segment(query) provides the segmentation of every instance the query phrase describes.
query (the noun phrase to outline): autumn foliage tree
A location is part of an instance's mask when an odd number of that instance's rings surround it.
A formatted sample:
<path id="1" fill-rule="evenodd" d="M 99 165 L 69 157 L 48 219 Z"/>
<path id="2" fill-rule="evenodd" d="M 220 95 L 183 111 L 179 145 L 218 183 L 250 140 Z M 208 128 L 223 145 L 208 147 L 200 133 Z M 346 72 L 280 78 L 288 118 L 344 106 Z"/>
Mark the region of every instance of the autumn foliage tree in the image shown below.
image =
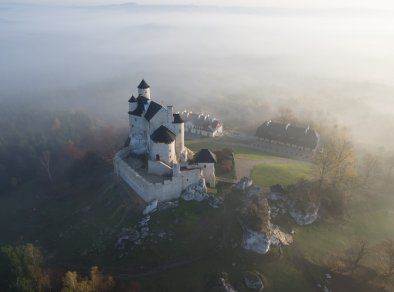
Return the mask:
<path id="1" fill-rule="evenodd" d="M 74 271 L 68 271 L 63 278 L 63 287 L 60 292 L 101 292 L 114 291 L 114 282 L 113 278 L 109 276 L 105 276 L 99 271 L 98 267 L 94 266 L 96 267 L 92 267 L 90 272 L 89 277 L 85 278 L 81 277 Z"/>
<path id="2" fill-rule="evenodd" d="M 14 247 L 10 246 L 4 246 L 0 248 L 0 291 L 36 291 L 40 292 L 49 290 L 50 286 L 49 276 L 43 271 L 43 257 L 39 249 L 38 249 L 31 244 L 26 245 Z"/>
<path id="3" fill-rule="evenodd" d="M 342 129 L 341 130 L 335 129 L 328 134 L 326 134 L 326 138 L 321 148 L 316 153 L 314 157 L 314 164 L 318 175 L 318 179 L 320 187 L 325 183 L 329 184 L 334 188 L 347 188 L 352 186 L 356 177 L 356 162 L 354 148 L 346 130 Z"/>
<path id="4" fill-rule="evenodd" d="M 317 150 L 314 156 L 314 166 L 317 174 L 318 194 L 322 200 L 324 206 L 329 210 L 334 210 L 337 215 L 343 215 L 346 209 L 346 207 L 350 194 L 355 188 L 357 180 L 356 159 L 353 145 L 346 130 L 335 128 L 323 134 L 325 138 L 320 149 Z"/>

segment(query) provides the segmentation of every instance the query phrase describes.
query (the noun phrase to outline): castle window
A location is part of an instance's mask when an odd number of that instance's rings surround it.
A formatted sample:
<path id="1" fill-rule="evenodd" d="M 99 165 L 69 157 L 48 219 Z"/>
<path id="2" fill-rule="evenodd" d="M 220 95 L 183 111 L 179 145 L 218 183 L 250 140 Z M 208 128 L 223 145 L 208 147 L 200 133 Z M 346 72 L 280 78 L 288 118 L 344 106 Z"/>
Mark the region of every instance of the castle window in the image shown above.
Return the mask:
<path id="1" fill-rule="evenodd" d="M 135 121 L 137 121 L 137 118 L 134 118 Z"/>
<path id="2" fill-rule="evenodd" d="M 181 133 L 181 129 L 179 129 L 179 133 Z"/>
<path id="3" fill-rule="evenodd" d="M 160 155 L 156 154 L 156 159 L 157 161 L 160 160 Z"/>
<path id="4" fill-rule="evenodd" d="M 206 164 L 204 164 L 204 168 L 206 168 Z"/>

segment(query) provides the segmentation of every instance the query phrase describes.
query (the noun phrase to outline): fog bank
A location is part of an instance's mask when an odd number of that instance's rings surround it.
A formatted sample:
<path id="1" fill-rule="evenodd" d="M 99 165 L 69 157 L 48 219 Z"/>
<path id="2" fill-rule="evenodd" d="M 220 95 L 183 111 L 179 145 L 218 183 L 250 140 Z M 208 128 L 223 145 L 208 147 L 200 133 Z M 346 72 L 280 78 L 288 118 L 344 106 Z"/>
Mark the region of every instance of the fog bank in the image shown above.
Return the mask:
<path id="1" fill-rule="evenodd" d="M 390 9 L 336 8 L 233 7 L 184 5 L 106 4 L 87 6 L 15 4 L 0 4 L 0 102 L 32 103 L 51 108 L 78 108 L 112 121 L 115 125 L 124 126 L 127 119 L 127 101 L 142 77 L 152 86 L 153 97 L 166 104 L 174 104 L 178 110 L 189 109 L 214 113 L 229 125 L 245 127 L 258 124 L 273 116 L 280 106 L 292 108 L 298 115 L 335 120 L 350 127 L 358 141 L 393 148 L 394 139 L 386 134 L 394 131 L 394 13 Z"/>

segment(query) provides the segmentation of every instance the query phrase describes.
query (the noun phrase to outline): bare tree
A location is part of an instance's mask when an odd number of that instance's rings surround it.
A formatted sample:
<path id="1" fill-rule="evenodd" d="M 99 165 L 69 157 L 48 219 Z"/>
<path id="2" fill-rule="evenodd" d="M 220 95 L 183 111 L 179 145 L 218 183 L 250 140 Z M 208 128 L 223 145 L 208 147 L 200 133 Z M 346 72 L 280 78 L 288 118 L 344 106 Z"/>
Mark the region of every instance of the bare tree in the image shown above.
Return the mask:
<path id="1" fill-rule="evenodd" d="M 285 124 L 289 123 L 294 124 L 298 124 L 298 121 L 293 112 L 290 108 L 286 107 L 281 107 L 278 112 L 278 113 L 275 118 L 275 120 L 281 123 L 285 123 Z"/>
<path id="2" fill-rule="evenodd" d="M 382 251 L 384 261 L 382 266 L 384 267 L 384 276 L 389 277 L 390 277 L 394 276 L 394 240 L 387 240 L 383 241 L 380 248 L 381 248 L 381 253 Z"/>
<path id="3" fill-rule="evenodd" d="M 390 156 L 387 160 L 386 158 L 387 168 L 386 177 L 387 181 L 390 181 L 391 180 L 392 172 L 394 168 L 394 156 Z"/>
<path id="4" fill-rule="evenodd" d="M 353 146 L 345 130 L 333 130 L 327 136 L 327 138 L 322 148 L 316 152 L 314 159 L 315 165 L 317 169 L 319 184 L 319 190 L 324 182 L 329 182 L 333 188 L 340 187 L 342 188 L 348 185 L 356 177 L 355 164 L 355 158 Z"/>
<path id="5" fill-rule="evenodd" d="M 362 163 L 360 169 L 361 174 L 360 177 L 360 187 L 365 188 L 371 183 L 371 179 L 373 179 L 376 175 L 376 174 L 379 169 L 379 160 L 377 155 L 374 155 L 370 153 L 366 154 L 362 161 Z"/>
<path id="6" fill-rule="evenodd" d="M 43 168 L 47 175 L 49 181 L 51 184 L 53 180 L 52 177 L 50 164 L 51 162 L 51 154 L 49 150 L 46 150 L 41 153 L 40 161 Z"/>
<path id="7" fill-rule="evenodd" d="M 369 251 L 369 249 L 367 241 L 360 241 L 360 242 L 351 246 L 346 253 L 345 256 L 344 260 L 346 269 L 348 271 L 353 275 L 356 270 L 361 266 L 361 261 L 368 255 Z"/>

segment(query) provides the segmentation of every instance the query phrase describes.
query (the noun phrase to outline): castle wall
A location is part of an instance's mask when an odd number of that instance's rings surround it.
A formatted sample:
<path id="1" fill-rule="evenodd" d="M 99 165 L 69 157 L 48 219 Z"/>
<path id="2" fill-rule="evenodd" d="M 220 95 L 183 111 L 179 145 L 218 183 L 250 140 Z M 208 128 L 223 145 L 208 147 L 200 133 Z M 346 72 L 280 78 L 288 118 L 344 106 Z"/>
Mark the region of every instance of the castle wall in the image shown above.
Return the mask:
<path id="1" fill-rule="evenodd" d="M 201 170 L 199 169 L 191 169 L 187 170 L 183 170 L 180 174 L 182 179 L 182 189 L 184 189 L 188 187 L 189 185 L 197 183 L 201 178 Z"/>
<path id="2" fill-rule="evenodd" d="M 149 202 L 155 199 L 163 201 L 179 198 L 183 190 L 190 185 L 198 183 L 200 178 L 200 170 L 197 169 L 185 171 L 181 171 L 178 176 L 174 176 L 170 179 L 166 180 L 162 183 L 154 183 L 148 182 L 145 178 L 140 175 L 123 160 L 129 153 L 129 149 L 126 147 L 119 151 L 114 158 L 114 167 L 115 173 L 123 179 L 144 201 Z"/>

